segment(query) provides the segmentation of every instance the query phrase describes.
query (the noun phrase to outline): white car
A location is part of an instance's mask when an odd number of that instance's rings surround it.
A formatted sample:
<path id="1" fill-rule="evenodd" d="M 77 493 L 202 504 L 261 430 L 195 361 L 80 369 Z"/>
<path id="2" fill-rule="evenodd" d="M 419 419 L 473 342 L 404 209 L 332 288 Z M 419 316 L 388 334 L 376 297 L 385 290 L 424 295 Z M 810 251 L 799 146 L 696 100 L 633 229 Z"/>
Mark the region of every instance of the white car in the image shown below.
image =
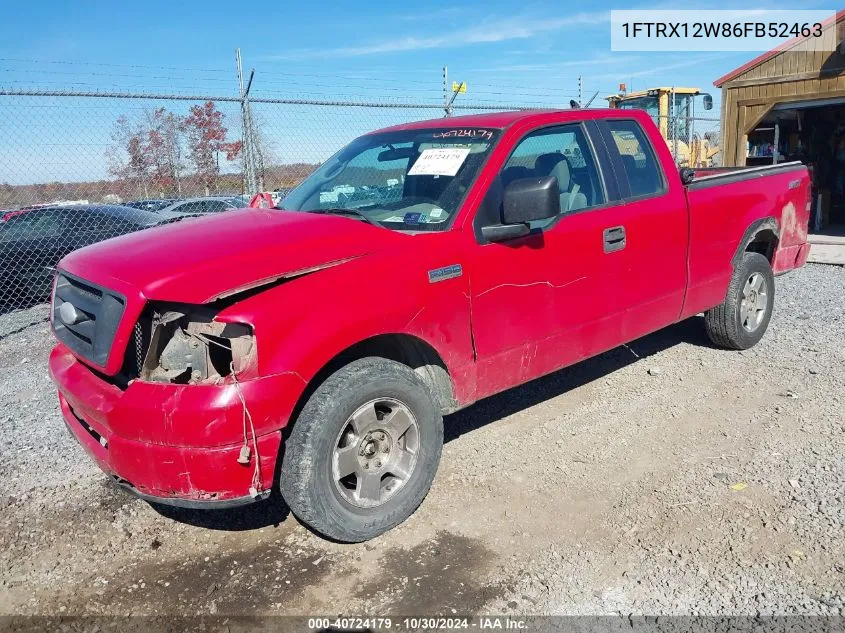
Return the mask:
<path id="1" fill-rule="evenodd" d="M 175 212 L 182 214 L 203 214 L 220 212 L 231 209 L 242 208 L 246 206 L 240 199 L 233 197 L 224 197 L 201 197 L 181 199 L 146 200 L 124 203 L 127 206 L 159 213 L 169 214 Z"/>

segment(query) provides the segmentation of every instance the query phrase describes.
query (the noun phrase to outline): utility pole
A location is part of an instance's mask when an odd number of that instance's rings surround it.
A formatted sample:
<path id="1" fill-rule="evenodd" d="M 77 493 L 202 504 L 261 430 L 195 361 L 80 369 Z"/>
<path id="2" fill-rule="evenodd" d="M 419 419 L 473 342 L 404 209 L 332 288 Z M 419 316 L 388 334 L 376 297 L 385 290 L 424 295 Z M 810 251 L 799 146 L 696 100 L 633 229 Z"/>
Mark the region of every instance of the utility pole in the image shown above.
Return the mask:
<path id="1" fill-rule="evenodd" d="M 578 77 L 578 102 L 579 106 L 583 107 L 583 92 L 582 77 L 580 74 Z"/>
<path id="2" fill-rule="evenodd" d="M 674 85 L 671 89 L 670 120 L 673 138 L 674 157 L 677 164 L 679 161 L 678 124 L 678 116 L 676 104 L 676 95 Z"/>
<path id="3" fill-rule="evenodd" d="M 242 151 L 244 170 L 244 188 L 247 194 L 253 195 L 259 191 L 259 185 L 256 178 L 253 147 L 254 143 L 250 109 L 248 99 L 248 95 L 255 70 L 252 71 L 246 88 L 244 88 L 241 52 L 237 47 L 236 52 L 236 61 L 239 85 L 239 94 L 241 101 L 243 136 L 243 144 Z"/>

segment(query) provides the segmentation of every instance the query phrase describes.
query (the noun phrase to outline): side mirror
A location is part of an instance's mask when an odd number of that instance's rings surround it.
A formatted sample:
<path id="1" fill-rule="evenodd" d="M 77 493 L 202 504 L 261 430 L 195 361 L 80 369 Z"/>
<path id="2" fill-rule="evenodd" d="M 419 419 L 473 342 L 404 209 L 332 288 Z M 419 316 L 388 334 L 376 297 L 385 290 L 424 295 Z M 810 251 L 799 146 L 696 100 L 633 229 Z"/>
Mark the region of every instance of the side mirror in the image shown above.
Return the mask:
<path id="1" fill-rule="evenodd" d="M 505 224 L 527 223 L 534 220 L 548 219 L 559 214 L 560 210 L 560 194 L 558 180 L 554 175 L 540 178 L 534 177 L 515 180 L 504 190 L 503 219 Z"/>
<path id="2" fill-rule="evenodd" d="M 704 110 L 708 111 L 713 109 L 713 99 L 711 95 L 707 93 L 704 93 L 702 102 Z"/>
<path id="3" fill-rule="evenodd" d="M 505 188 L 503 199 L 503 224 L 482 227 L 482 235 L 489 241 L 501 241 L 518 237 L 528 234 L 530 230 L 529 221 L 547 219 L 557 216 L 560 211 L 560 192 L 557 178 L 553 176 L 539 178 L 534 177 L 515 180 Z"/>

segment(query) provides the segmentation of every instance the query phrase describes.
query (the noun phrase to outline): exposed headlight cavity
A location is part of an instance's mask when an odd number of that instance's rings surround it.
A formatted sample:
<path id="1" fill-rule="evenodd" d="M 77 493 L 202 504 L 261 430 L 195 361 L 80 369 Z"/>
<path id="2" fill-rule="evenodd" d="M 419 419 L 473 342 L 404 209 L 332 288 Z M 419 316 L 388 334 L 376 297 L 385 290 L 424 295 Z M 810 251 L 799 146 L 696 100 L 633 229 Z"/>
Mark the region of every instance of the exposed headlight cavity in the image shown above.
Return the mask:
<path id="1" fill-rule="evenodd" d="M 215 383 L 230 375 L 233 370 L 238 374 L 253 364 L 256 352 L 252 330 L 249 325 L 214 321 L 215 311 L 201 307 L 174 306 L 154 312 L 149 346 L 145 355 L 140 374 L 142 380 L 183 384 Z"/>

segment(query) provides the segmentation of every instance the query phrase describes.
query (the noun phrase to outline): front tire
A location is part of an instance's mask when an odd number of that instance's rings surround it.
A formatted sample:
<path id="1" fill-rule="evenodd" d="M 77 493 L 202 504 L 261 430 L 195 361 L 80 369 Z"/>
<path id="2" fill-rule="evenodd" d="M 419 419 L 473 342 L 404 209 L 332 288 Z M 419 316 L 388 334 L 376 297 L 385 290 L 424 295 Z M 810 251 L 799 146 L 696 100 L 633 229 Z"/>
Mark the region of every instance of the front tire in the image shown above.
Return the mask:
<path id="1" fill-rule="evenodd" d="M 775 286 L 773 273 L 768 260 L 763 255 L 753 252 L 745 252 L 730 281 L 725 302 L 705 313 L 705 324 L 708 337 L 716 345 L 729 349 L 741 350 L 750 348 L 762 338 L 770 321 L 774 305 Z"/>
<path id="2" fill-rule="evenodd" d="M 443 440 L 442 416 L 428 387 L 412 369 L 397 362 L 375 357 L 357 360 L 333 373 L 311 395 L 295 423 L 286 442 L 280 477 L 281 494 L 298 519 L 320 534 L 341 542 L 360 542 L 376 537 L 407 519 L 421 503 L 431 486 L 440 458 Z"/>

